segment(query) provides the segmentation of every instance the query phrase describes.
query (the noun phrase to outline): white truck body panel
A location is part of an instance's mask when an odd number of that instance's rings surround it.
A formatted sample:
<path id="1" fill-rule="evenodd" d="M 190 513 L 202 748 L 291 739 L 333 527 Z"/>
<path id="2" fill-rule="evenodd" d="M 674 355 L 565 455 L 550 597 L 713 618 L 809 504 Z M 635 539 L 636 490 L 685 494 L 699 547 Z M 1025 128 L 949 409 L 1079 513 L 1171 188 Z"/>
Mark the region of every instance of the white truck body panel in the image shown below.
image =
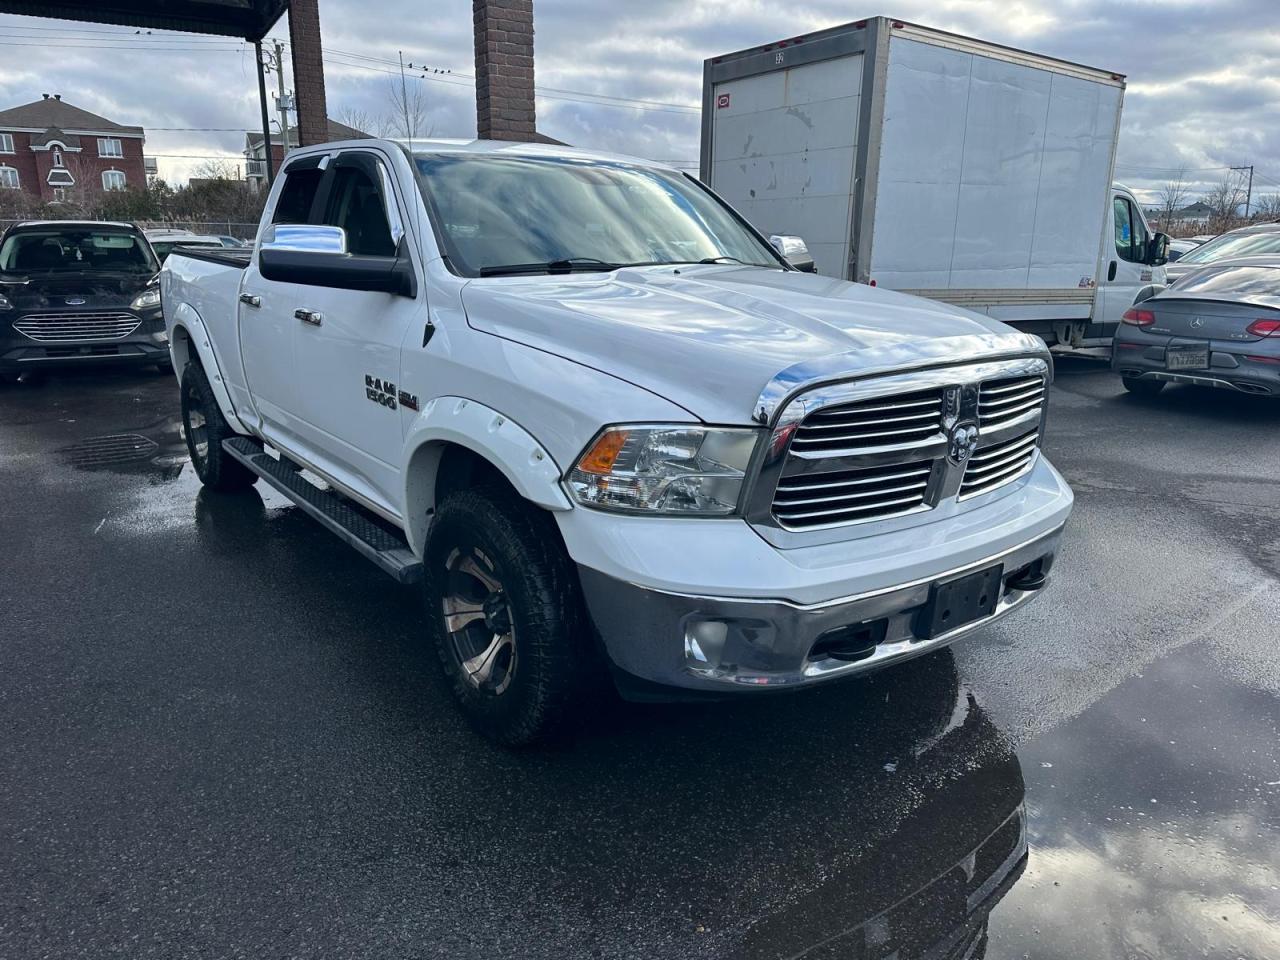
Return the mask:
<path id="1" fill-rule="evenodd" d="M 1111 236 L 1111 180 L 1125 82 L 1119 75 L 884 18 L 878 18 L 707 61 L 705 73 L 702 178 L 764 233 L 804 237 L 820 273 L 950 302 L 1006 322 L 1117 322 L 1095 309 L 1095 292 L 1105 279 L 1111 259 L 1098 242 Z"/>

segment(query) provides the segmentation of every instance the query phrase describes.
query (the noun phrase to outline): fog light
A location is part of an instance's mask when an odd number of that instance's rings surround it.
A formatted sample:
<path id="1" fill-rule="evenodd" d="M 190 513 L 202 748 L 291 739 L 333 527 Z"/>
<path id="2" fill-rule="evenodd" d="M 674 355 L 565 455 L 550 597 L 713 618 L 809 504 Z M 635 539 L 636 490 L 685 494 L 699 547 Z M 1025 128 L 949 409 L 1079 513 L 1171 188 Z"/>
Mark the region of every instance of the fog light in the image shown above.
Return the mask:
<path id="1" fill-rule="evenodd" d="M 709 668 L 713 670 L 720 668 L 722 659 L 728 636 L 728 624 L 722 621 L 709 621 L 691 620 L 686 624 L 685 639 L 686 658 L 704 669 Z"/>

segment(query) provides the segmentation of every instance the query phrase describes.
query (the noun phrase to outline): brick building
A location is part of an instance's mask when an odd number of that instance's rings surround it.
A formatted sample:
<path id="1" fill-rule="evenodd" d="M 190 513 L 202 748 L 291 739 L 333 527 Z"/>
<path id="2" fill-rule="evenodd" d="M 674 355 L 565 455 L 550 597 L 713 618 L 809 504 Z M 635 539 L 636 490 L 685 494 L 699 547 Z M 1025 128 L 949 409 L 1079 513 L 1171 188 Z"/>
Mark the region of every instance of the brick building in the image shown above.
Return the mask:
<path id="1" fill-rule="evenodd" d="M 0 112 L 0 188 L 18 189 L 45 201 L 86 200 L 105 191 L 145 185 L 146 167 L 143 155 L 145 135 L 142 127 L 121 125 L 63 101 L 60 95 L 43 95 L 42 99 Z"/>

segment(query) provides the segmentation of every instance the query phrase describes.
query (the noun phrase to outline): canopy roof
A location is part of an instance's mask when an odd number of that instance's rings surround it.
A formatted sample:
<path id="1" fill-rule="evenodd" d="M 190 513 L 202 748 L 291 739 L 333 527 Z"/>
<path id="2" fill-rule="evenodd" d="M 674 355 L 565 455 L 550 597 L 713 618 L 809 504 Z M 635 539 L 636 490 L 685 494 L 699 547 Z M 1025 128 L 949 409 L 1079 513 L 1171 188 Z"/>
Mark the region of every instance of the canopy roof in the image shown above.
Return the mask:
<path id="1" fill-rule="evenodd" d="M 288 7 L 288 0 L 0 0 L 0 12 L 57 19 L 96 22 L 197 33 L 227 35 L 254 41 L 261 40 Z"/>

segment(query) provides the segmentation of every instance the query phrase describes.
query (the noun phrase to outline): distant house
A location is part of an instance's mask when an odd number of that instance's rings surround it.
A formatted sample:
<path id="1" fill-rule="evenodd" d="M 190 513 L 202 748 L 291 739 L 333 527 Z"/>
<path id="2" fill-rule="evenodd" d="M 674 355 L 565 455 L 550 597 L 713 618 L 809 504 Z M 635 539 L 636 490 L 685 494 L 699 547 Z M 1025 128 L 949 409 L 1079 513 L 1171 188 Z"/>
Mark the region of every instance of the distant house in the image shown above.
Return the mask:
<path id="1" fill-rule="evenodd" d="M 265 153 L 263 146 L 263 136 L 261 132 L 251 132 L 246 135 L 244 154 L 246 158 L 246 179 L 260 183 L 266 182 Z M 328 140 L 333 141 L 369 138 L 371 135 L 329 118 L 328 123 Z M 271 136 L 271 153 L 273 164 L 273 169 L 278 171 L 284 157 L 283 145 L 279 132 L 273 132 Z M 289 141 L 292 147 L 298 145 L 299 139 L 297 128 L 292 126 L 289 131 Z"/>
<path id="2" fill-rule="evenodd" d="M 122 125 L 63 101 L 60 94 L 44 94 L 41 99 L 0 112 L 0 188 L 18 189 L 40 199 L 53 202 L 90 197 L 104 192 L 145 185 L 148 167 L 143 155 L 145 135 L 142 127 Z"/>

